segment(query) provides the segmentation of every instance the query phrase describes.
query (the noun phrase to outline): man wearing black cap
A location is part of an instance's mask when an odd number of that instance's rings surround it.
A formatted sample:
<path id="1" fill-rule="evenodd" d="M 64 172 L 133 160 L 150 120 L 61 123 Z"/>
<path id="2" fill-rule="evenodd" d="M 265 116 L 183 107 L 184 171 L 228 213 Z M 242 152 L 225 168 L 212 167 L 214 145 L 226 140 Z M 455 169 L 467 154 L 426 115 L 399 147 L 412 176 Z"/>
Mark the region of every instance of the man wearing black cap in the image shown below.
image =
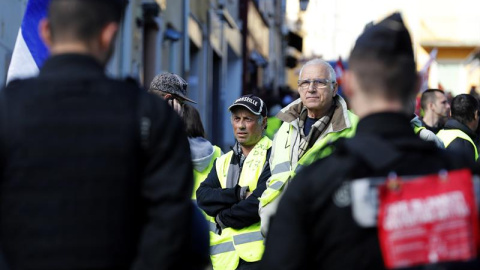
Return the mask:
<path id="1" fill-rule="evenodd" d="M 210 239 L 210 251 L 213 268 L 226 270 L 233 269 L 257 269 L 258 263 L 262 256 L 264 248 L 264 239 L 260 232 L 260 218 L 258 214 L 259 198 L 266 187 L 266 181 L 270 175 L 268 159 L 270 154 L 271 140 L 264 134 L 267 123 L 267 108 L 262 99 L 252 95 L 247 95 L 236 100 L 229 108 L 231 115 L 231 121 L 236 142 L 231 151 L 217 158 L 213 167 L 205 181 L 201 183 L 196 194 L 199 207 L 207 213 L 211 224 Z"/>
<path id="2" fill-rule="evenodd" d="M 402 20 L 400 14 L 396 13 L 367 29 L 357 40 L 349 58 L 349 69 L 346 73 L 344 93 L 349 97 L 353 110 L 360 118 L 355 136 L 350 139 L 341 139 L 334 143 L 335 150 L 332 155 L 316 162 L 299 172 L 280 202 L 277 214 L 272 222 L 266 242 L 266 247 L 261 269 L 386 269 L 381 251 L 374 208 L 362 207 L 376 205 L 372 202 L 377 198 L 376 193 L 368 193 L 368 186 L 361 193 L 360 179 L 370 177 L 384 177 L 392 171 L 392 179 L 396 175 L 420 175 L 435 173 L 442 169 L 449 170 L 465 167 L 461 160 L 449 156 L 445 151 L 438 148 L 431 142 L 426 142 L 417 137 L 410 125 L 405 108 L 417 91 L 418 81 L 410 36 Z M 404 247 L 407 249 L 418 248 L 419 244 Z M 418 230 L 409 232 L 411 236 L 422 232 Z M 430 254 L 431 261 L 435 261 L 435 254 Z M 459 252 L 453 249 L 448 252 Z"/>
<path id="3" fill-rule="evenodd" d="M 103 72 L 111 55 L 126 1 L 116 0 L 51 0 L 47 19 L 40 23 L 41 35 L 50 49 L 51 56 L 41 68 L 39 76 L 31 79 L 12 81 L 0 94 L 1 135 L 0 140 L 2 147 L 0 162 L 1 172 L 0 251 L 5 259 L 6 269 L 190 269 L 193 259 L 185 259 L 189 254 L 191 219 L 192 168 L 188 143 L 181 121 L 174 111 L 160 98 L 148 94 L 133 83 L 110 79 Z"/>

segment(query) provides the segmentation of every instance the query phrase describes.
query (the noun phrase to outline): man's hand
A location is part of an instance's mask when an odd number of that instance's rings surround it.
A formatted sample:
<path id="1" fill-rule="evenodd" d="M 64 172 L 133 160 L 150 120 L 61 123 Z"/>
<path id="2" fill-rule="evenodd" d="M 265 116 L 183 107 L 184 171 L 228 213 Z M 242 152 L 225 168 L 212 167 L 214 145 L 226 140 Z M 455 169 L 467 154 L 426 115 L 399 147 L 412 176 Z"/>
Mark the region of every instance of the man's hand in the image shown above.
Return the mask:
<path id="1" fill-rule="evenodd" d="M 178 113 L 180 117 L 183 117 L 183 104 L 178 101 L 178 100 L 174 98 L 170 98 L 169 100 L 168 98 L 168 104 Z"/>

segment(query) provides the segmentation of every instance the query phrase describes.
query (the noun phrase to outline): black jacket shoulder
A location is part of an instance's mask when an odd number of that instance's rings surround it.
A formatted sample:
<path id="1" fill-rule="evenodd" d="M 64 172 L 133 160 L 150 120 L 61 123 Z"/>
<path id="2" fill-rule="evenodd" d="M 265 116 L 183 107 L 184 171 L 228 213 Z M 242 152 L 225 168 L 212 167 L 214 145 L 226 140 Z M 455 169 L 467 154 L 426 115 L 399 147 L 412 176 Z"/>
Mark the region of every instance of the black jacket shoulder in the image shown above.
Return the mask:
<path id="1" fill-rule="evenodd" d="M 386 176 L 394 170 L 398 175 L 423 175 L 437 172 L 442 169 L 452 170 L 468 167 L 464 161 L 458 161 L 456 157 L 413 136 L 397 138 L 393 143 L 387 140 L 378 144 L 366 141 L 358 136 L 351 139 L 341 139 L 336 143 L 333 154 L 312 164 L 298 173 L 291 183 L 279 204 L 277 215 L 272 220 L 266 242 L 266 249 L 262 262 L 264 269 L 305 269 L 309 268 L 324 269 L 384 269 L 383 263 L 376 230 L 362 228 L 353 219 L 348 186 L 352 180 L 365 177 Z M 391 150 L 380 147 L 384 142 Z M 382 159 L 387 160 L 391 160 L 381 166 Z M 351 145 L 356 145 L 358 149 L 352 150 Z"/>
<path id="2" fill-rule="evenodd" d="M 40 265 L 47 269 L 115 269 L 122 265 L 135 265 L 134 269 L 189 269 L 188 262 L 183 259 L 190 254 L 193 172 L 187 138 L 180 118 L 161 98 L 149 94 L 135 84 L 106 77 L 102 68 L 91 58 L 79 55 L 51 57 L 36 78 L 13 81 L 0 92 L 1 144 L 2 193 L 0 204 L 4 206 L 0 214 L 0 247 L 7 256 L 6 260 L 19 269 L 35 269 Z M 141 148 L 141 136 L 145 136 L 147 144 Z M 45 246 L 45 239 L 53 240 Z M 145 116 L 145 123 L 139 120 Z"/>

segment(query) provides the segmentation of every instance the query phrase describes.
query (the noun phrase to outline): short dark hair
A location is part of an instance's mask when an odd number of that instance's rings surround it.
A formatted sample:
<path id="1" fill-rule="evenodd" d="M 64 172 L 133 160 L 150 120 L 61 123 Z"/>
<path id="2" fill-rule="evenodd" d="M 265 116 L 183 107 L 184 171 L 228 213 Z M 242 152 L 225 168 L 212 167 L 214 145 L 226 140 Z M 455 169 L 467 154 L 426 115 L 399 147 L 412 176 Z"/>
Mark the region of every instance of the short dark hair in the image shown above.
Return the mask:
<path id="1" fill-rule="evenodd" d="M 445 94 L 443 90 L 437 89 L 426 89 L 422 94 L 420 102 L 421 103 L 421 107 L 424 111 L 427 107 L 428 103 L 431 103 L 436 101 L 436 97 L 435 92 L 438 92 L 444 95 Z"/>
<path id="2" fill-rule="evenodd" d="M 475 119 L 475 114 L 478 114 L 479 108 L 479 101 L 473 96 L 469 94 L 459 94 L 452 100 L 451 109 L 452 118 L 460 122 L 465 125 Z"/>
<path id="3" fill-rule="evenodd" d="M 101 29 L 109 22 L 119 22 L 121 21 L 125 5 L 124 1 L 118 0 L 51 0 L 49 8 L 48 16 L 50 23 L 51 34 L 53 40 L 60 40 L 65 39 L 79 41 L 87 41 L 91 40 L 100 34 Z"/>
<path id="4" fill-rule="evenodd" d="M 194 107 L 184 103 L 183 108 L 183 121 L 185 126 L 186 132 L 188 137 L 201 137 L 205 138 L 206 134 L 203 126 L 201 118 L 199 113 Z"/>
<path id="5" fill-rule="evenodd" d="M 405 104 L 411 100 L 416 92 L 416 87 L 418 78 L 414 59 L 408 55 L 397 55 L 387 56 L 379 54 L 370 50 L 355 50 L 352 54 L 349 60 L 349 68 L 356 74 L 361 88 L 366 92 L 375 92 L 383 96 L 388 99 L 399 99 Z"/>

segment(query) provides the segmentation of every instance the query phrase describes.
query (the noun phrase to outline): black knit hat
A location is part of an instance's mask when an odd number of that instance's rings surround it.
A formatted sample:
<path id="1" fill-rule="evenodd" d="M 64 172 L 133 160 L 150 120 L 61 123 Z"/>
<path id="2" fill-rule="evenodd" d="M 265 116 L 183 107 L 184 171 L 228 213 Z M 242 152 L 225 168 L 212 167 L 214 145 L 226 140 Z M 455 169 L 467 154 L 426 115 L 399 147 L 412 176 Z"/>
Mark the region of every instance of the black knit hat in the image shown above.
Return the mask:
<path id="1" fill-rule="evenodd" d="M 351 54 L 353 55 L 367 52 L 372 53 L 380 57 L 387 57 L 401 55 L 411 56 L 413 58 L 414 54 L 413 53 L 412 43 L 410 35 L 404 23 L 400 13 L 394 13 L 380 22 L 367 27 L 357 40 Z"/>

